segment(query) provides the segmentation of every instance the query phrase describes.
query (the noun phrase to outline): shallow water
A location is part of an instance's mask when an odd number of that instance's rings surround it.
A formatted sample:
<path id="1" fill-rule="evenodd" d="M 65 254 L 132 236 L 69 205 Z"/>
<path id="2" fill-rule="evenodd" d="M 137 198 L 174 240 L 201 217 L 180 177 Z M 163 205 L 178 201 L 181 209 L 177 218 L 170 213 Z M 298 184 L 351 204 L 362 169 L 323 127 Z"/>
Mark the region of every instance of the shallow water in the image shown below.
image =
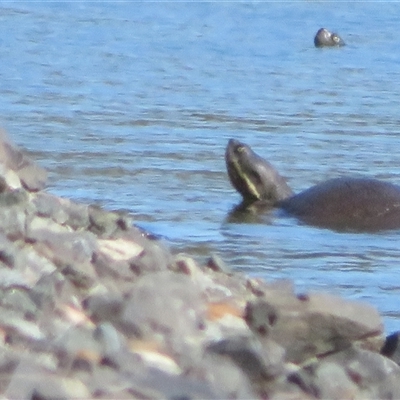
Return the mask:
<path id="1" fill-rule="evenodd" d="M 246 223 L 229 222 L 229 213 L 241 199 L 228 182 L 223 156 L 228 139 L 232 137 L 246 142 L 278 168 L 296 192 L 322 180 L 343 175 L 363 174 L 400 184 L 399 143 L 399 89 L 400 63 L 398 31 L 398 3 L 298 1 L 294 2 L 164 2 L 145 3 L 129 2 L 10 2 L 1 4 L 0 122 L 16 143 L 26 148 L 50 173 L 49 190 L 55 194 L 86 202 L 96 202 L 109 209 L 126 209 L 134 215 L 139 225 L 163 237 L 177 250 L 188 252 L 201 261 L 214 251 L 235 269 L 268 279 L 291 278 L 299 291 L 321 289 L 353 299 L 367 300 L 383 313 L 387 331 L 399 329 L 399 231 L 374 234 L 339 233 L 300 225 L 293 219 L 264 216 Z M 348 45 L 339 49 L 315 49 L 312 37 L 321 26 L 337 31 Z"/>

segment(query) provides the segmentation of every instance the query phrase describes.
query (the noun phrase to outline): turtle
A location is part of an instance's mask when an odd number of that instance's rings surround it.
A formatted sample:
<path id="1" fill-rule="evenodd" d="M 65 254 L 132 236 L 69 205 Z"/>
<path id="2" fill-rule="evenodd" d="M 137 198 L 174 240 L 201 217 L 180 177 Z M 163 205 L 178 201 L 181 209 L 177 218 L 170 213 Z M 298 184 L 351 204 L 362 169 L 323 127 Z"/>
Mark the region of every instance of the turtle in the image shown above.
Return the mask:
<path id="1" fill-rule="evenodd" d="M 345 42 L 343 40 L 337 33 L 331 32 L 324 28 L 320 28 L 317 32 L 314 38 L 314 45 L 317 47 L 336 47 L 334 46 L 340 47 L 345 45 Z"/>
<path id="2" fill-rule="evenodd" d="M 257 154 L 246 144 L 231 138 L 227 144 L 225 156 L 227 171 L 232 185 L 241 194 L 243 199 L 240 208 L 245 209 L 255 204 L 257 209 L 270 209 L 277 208 L 307 224 L 340 231 L 352 231 L 369 232 L 400 228 L 400 186 L 376 179 L 362 176 L 356 176 L 332 178 L 317 184 L 299 193 L 295 194 L 285 180 L 269 162 Z"/>

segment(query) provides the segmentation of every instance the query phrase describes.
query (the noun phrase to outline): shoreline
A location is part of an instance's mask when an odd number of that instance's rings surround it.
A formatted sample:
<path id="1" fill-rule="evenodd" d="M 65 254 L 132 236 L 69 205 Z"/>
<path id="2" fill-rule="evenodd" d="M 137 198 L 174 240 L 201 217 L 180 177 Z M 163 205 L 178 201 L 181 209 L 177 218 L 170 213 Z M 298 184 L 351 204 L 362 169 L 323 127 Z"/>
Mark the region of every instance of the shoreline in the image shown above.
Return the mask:
<path id="1" fill-rule="evenodd" d="M 172 253 L 163 242 L 136 227 L 132 216 L 125 213 L 107 211 L 98 206 L 81 204 L 45 192 L 46 172 L 12 144 L 3 132 L 0 137 L 1 164 L 0 169 L 0 288 L 1 292 L 0 335 L 0 398 L 37 399 L 109 398 L 174 399 L 257 398 L 261 399 L 376 398 L 400 398 L 400 366 L 380 352 L 386 341 L 382 320 L 376 309 L 370 305 L 319 292 L 297 294 L 292 282 L 287 280 L 269 282 L 233 272 L 216 257 L 211 257 L 205 265 L 200 265 L 188 255 Z M 395 333 L 384 352 L 397 360 Z"/>

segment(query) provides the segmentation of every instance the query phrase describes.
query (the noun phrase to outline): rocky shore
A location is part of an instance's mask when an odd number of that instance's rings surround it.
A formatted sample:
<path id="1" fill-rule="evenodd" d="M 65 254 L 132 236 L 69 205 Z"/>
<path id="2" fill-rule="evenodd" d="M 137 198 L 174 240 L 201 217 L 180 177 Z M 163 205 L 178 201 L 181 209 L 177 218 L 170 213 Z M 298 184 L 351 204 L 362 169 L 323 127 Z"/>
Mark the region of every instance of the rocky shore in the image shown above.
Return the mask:
<path id="1" fill-rule="evenodd" d="M 218 258 L 211 256 L 207 265 L 199 265 L 187 255 L 171 253 L 164 244 L 136 227 L 132 216 L 70 201 L 45 192 L 46 173 L 10 142 L 4 133 L 0 140 L 0 398 L 5 399 L 219 399 L 357 399 L 400 398 L 400 370 L 396 348 L 398 336 L 393 334 L 386 342 L 381 317 L 372 306 L 321 293 L 296 293 L 291 281 L 266 282 L 230 271 Z"/>

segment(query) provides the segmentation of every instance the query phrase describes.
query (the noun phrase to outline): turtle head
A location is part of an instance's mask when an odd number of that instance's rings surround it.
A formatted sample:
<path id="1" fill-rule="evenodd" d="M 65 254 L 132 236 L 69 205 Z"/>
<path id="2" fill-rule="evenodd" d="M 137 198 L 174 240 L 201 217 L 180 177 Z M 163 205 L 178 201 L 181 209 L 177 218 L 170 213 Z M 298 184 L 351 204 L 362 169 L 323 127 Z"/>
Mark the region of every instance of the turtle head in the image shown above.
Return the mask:
<path id="1" fill-rule="evenodd" d="M 336 33 L 332 33 L 326 29 L 322 28 L 318 30 L 314 39 L 314 43 L 316 47 L 335 46 L 344 46 L 345 44 L 342 38 Z"/>
<path id="2" fill-rule="evenodd" d="M 278 173 L 270 163 L 259 156 L 247 145 L 236 140 L 230 138 L 226 150 L 225 157 L 228 174 L 233 187 L 241 194 L 245 202 L 252 202 L 260 200 L 273 206 L 278 202 L 287 198 L 293 194 L 290 188 L 283 177 Z"/>

